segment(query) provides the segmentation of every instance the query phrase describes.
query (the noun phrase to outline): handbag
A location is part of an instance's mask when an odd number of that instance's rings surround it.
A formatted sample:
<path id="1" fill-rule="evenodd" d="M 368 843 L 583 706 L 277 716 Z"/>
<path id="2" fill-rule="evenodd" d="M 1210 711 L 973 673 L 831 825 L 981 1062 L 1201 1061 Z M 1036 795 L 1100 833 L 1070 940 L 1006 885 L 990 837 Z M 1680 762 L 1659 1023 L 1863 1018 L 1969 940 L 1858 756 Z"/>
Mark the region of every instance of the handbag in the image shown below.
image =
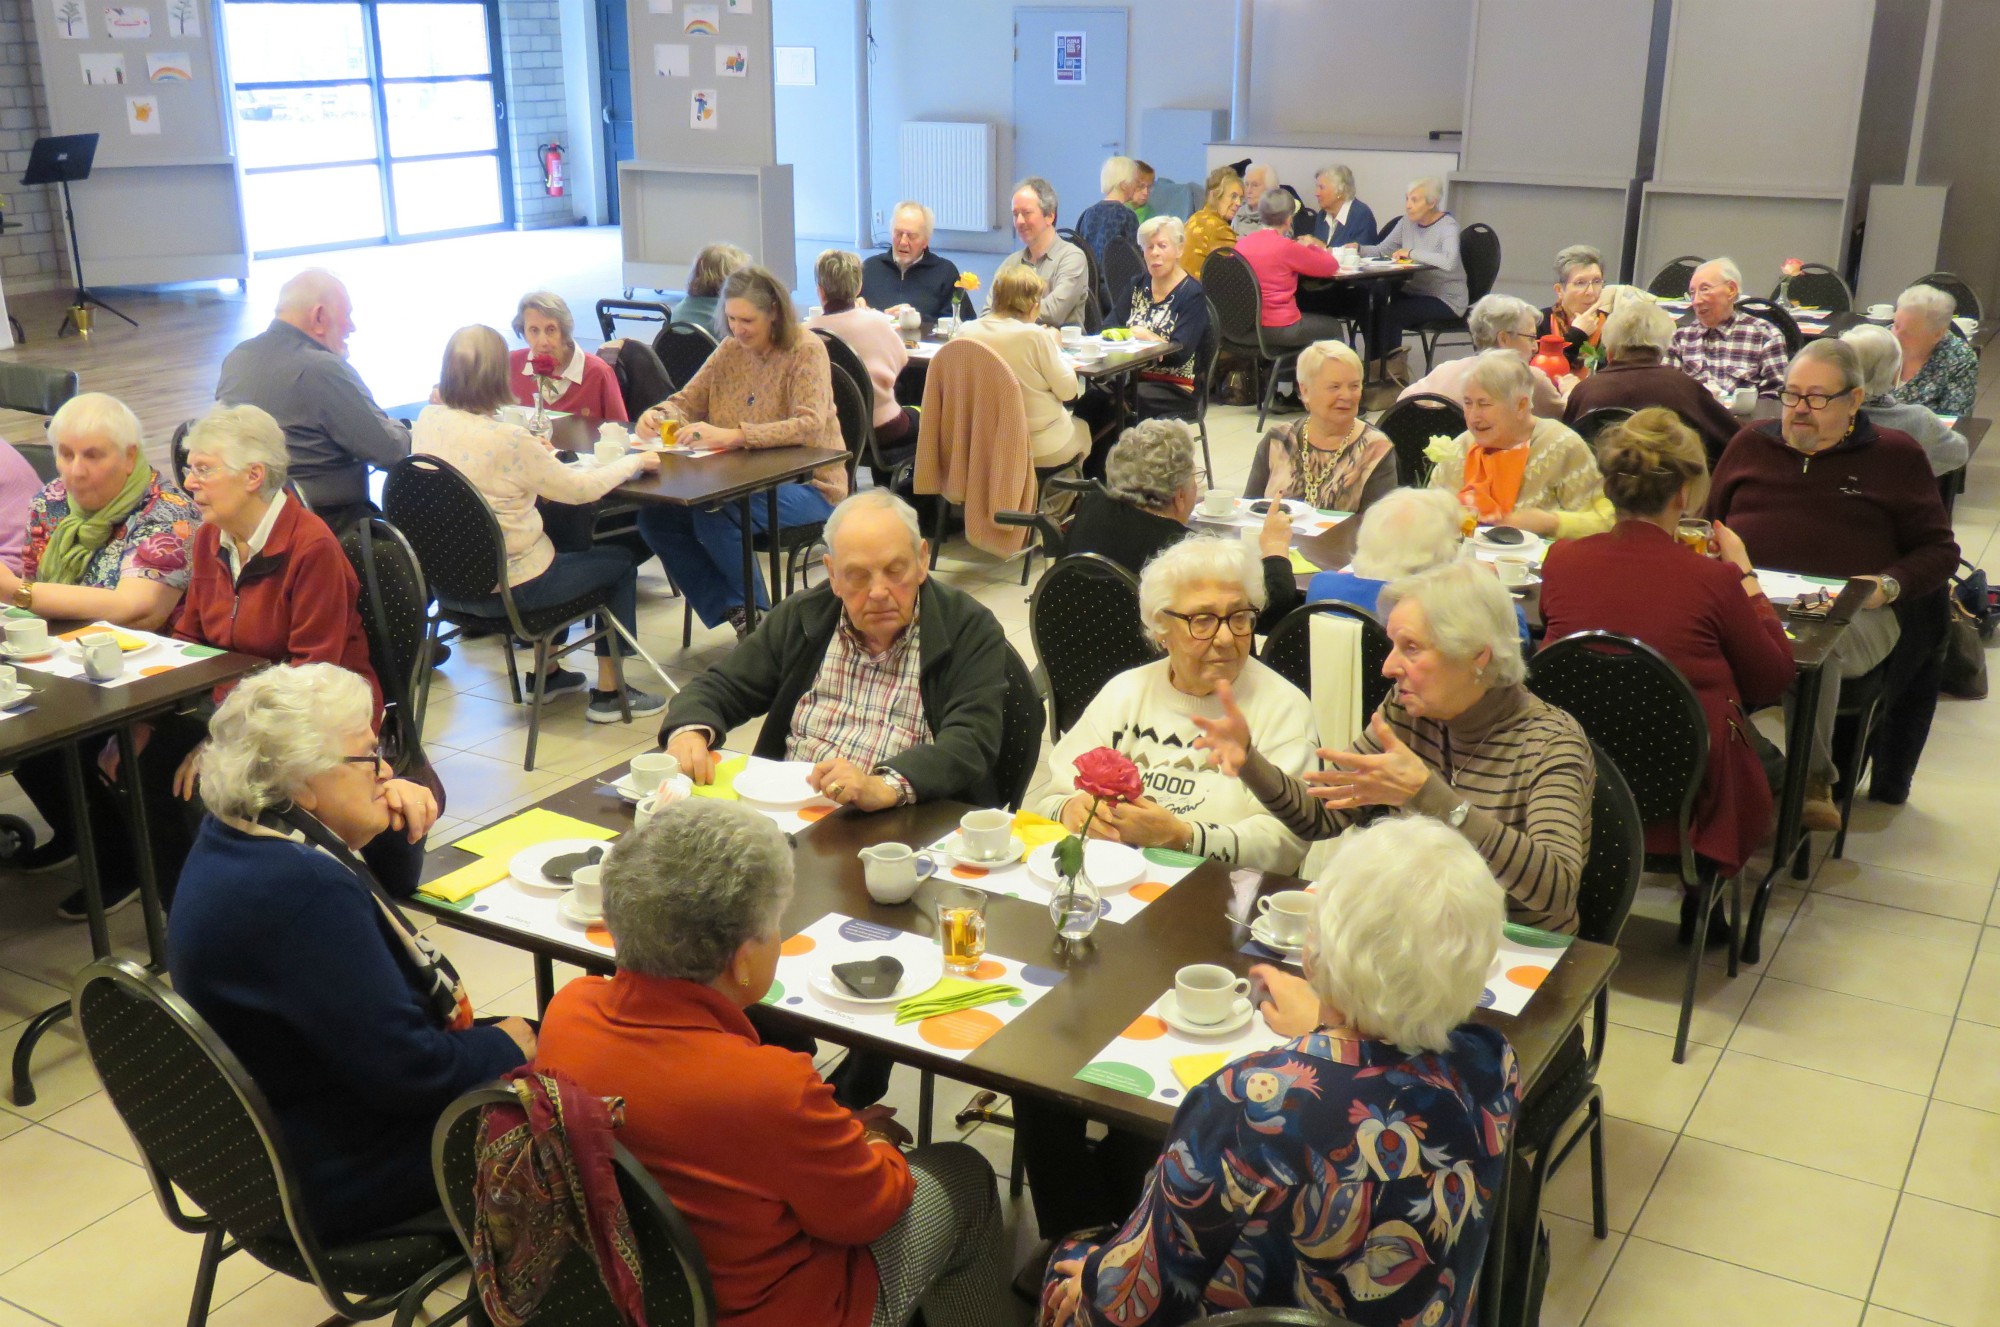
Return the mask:
<path id="1" fill-rule="evenodd" d="M 1985 571 L 1962 559 L 1959 563 L 1960 573 L 1951 577 L 1953 601 L 1963 610 L 1981 639 L 1990 639 L 2000 621 L 2000 595 L 1990 588 Z"/>
<path id="2" fill-rule="evenodd" d="M 1975 617 L 1954 595 L 1950 605 L 1950 616 L 1946 629 L 1945 650 L 1940 679 L 1940 689 L 1944 694 L 1961 699 L 1983 699 L 1989 694 L 1985 650 L 1985 635 Z M 1991 632 L 1990 619 L 1986 631 Z"/>

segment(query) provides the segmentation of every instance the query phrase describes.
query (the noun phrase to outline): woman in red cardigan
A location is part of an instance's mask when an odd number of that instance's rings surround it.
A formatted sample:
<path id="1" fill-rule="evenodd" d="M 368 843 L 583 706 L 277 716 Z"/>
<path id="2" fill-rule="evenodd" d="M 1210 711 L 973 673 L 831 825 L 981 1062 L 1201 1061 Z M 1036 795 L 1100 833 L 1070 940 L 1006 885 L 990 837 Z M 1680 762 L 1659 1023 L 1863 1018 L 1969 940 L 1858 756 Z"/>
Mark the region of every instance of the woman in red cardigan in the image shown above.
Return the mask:
<path id="1" fill-rule="evenodd" d="M 1740 538 L 1718 522 L 1714 527 L 1715 556 L 1703 556 L 1677 541 L 1675 531 L 1684 512 L 1700 508 L 1709 484 L 1701 439 L 1673 411 L 1655 406 L 1603 431 L 1597 442 L 1597 462 L 1618 521 L 1609 532 L 1553 545 L 1543 568 L 1542 608 L 1549 642 L 1580 631 L 1606 630 L 1638 638 L 1664 655 L 1689 680 L 1708 722 L 1710 754 L 1691 829 L 1694 850 L 1729 875 L 1741 869 L 1769 828 L 1773 797 L 1750 733 L 1749 711 L 1779 702 L 1791 683 L 1796 667 L 1783 624 L 1760 588 Z M 1674 826 L 1648 826 L 1648 852 L 1677 852 Z"/>
<path id="2" fill-rule="evenodd" d="M 585 352 L 574 340 L 574 318 L 565 300 L 551 291 L 534 291 L 521 297 L 512 330 L 527 343 L 525 348 L 511 351 L 509 383 L 517 403 L 533 407 L 538 391 L 546 409 L 582 416 L 595 421 L 628 422 L 628 414 L 614 371 L 603 358 Z"/>

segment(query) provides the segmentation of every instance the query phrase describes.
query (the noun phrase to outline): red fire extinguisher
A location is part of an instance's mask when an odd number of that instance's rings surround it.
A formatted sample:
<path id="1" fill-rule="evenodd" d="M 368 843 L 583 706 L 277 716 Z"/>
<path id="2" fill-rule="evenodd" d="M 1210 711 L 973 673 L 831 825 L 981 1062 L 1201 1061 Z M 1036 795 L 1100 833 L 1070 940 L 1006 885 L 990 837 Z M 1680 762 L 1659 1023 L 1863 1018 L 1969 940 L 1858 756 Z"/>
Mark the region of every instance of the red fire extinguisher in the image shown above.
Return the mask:
<path id="1" fill-rule="evenodd" d="M 540 153 L 544 168 L 545 190 L 549 196 L 558 197 L 564 195 L 564 150 L 559 143 L 541 145 Z"/>

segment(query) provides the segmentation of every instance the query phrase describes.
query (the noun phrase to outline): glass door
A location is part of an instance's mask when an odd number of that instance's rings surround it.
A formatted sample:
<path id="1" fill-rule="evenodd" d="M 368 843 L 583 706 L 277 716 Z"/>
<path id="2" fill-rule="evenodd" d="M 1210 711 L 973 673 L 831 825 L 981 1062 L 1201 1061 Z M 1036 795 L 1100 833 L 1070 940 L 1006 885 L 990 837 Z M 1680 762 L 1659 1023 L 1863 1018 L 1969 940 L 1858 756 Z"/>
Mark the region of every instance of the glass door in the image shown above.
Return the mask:
<path id="1" fill-rule="evenodd" d="M 259 256 L 441 236 L 493 228 L 510 221 L 507 164 L 499 147 L 504 101 L 496 77 L 497 31 L 492 0 L 233 0 L 224 6 L 251 248 Z"/>

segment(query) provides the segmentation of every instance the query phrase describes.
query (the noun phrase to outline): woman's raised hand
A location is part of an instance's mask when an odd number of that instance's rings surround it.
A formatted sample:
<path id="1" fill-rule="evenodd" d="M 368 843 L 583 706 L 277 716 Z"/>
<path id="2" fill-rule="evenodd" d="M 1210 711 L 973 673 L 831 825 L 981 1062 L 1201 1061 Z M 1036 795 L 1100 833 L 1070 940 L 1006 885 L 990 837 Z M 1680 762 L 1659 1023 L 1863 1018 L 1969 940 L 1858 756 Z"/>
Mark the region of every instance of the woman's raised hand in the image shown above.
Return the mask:
<path id="1" fill-rule="evenodd" d="M 1251 736 L 1247 721 L 1234 700 L 1231 683 L 1218 682 L 1215 694 L 1223 709 L 1223 718 L 1209 719 L 1194 715 L 1193 721 L 1204 734 L 1195 740 L 1194 747 L 1208 751 L 1212 765 L 1228 776 L 1237 777 L 1251 750 Z"/>

